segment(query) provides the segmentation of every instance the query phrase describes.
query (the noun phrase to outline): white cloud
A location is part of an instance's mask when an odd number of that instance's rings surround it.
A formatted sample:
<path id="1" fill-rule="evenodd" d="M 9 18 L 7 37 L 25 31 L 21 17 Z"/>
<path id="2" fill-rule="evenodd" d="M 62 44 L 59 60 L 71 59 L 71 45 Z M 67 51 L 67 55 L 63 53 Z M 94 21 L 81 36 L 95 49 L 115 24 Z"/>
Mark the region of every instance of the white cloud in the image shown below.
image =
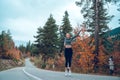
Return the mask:
<path id="1" fill-rule="evenodd" d="M 38 27 L 39 27 L 40 23 L 39 25 L 39 20 L 38 19 L 34 20 L 26 19 L 28 18 L 24 18 L 20 17 L 22 18 L 10 19 L 6 20 L 6 22 L 4 22 L 8 28 L 12 31 L 13 35 L 12 33 L 13 37 L 13 39 L 16 40 L 20 40 L 24 41 L 33 40 L 33 35 L 35 35 Z"/>
<path id="2" fill-rule="evenodd" d="M 22 0 L 8 0 L 7 2 L 13 6 L 18 8 L 19 6 L 21 8 L 23 5 L 21 1 Z"/>
<path id="3" fill-rule="evenodd" d="M 39 2 L 45 2 L 43 1 L 37 1 L 37 4 L 35 5 L 36 2 L 30 1 L 29 3 L 25 2 L 24 2 L 21 0 L 10 0 L 6 3 L 8 3 L 17 9 L 21 11 L 18 11 L 25 14 L 21 16 L 21 15 L 20 13 L 20 17 L 18 13 L 18 17 L 14 18 L 8 18 L 4 21 L 3 22 L 4 26 L 8 27 L 11 30 L 12 34 L 14 40 L 28 41 L 30 40 L 34 41 L 33 35 L 36 35 L 37 28 L 40 26 L 43 26 L 47 20 L 50 14 L 51 13 L 52 13 L 58 25 L 61 25 L 63 17 L 65 11 L 67 10 L 69 14 L 69 18 L 71 22 L 72 25 L 75 26 L 76 26 L 78 22 L 82 22 L 83 18 L 82 20 L 82 15 L 80 15 L 80 8 L 76 6 L 74 1 L 73 0 L 69 1 L 69 0 L 64 1 L 69 3 L 65 3 L 60 6 L 51 6 L 53 7 L 49 10 L 50 9 L 45 5 L 49 3 L 45 3 L 44 6 L 39 4 L 41 3 Z M 44 8 L 47 7 L 45 8 L 48 8 L 46 11 Z"/>
<path id="4" fill-rule="evenodd" d="M 109 24 L 108 24 L 111 29 L 113 29 L 117 27 L 120 27 L 118 26 L 119 24 L 118 19 L 120 19 L 120 12 L 117 11 L 118 7 L 117 5 L 109 4 L 107 8 L 108 10 L 109 15 L 114 15 L 114 16 Z"/>
<path id="5" fill-rule="evenodd" d="M 50 14 L 51 13 L 52 13 L 58 25 L 61 25 L 64 13 L 67 10 L 69 14 L 69 18 L 71 23 L 73 27 L 77 26 L 77 23 L 81 24 L 83 22 L 83 18 L 81 13 L 80 12 L 81 7 L 76 6 L 75 1 L 77 0 L 46 0 L 48 1 L 42 0 L 6 0 L 8 1 L 3 0 L 4 4 L 2 8 L 3 8 L 1 12 L 3 13 L 2 16 L 2 18 L 0 23 L 1 25 L 6 27 L 9 28 L 12 33 L 13 39 L 16 40 L 26 41 L 30 40 L 34 41 L 33 35 L 36 35 L 37 28 L 40 26 L 44 26 L 44 25 L 48 18 Z M 112 7 L 111 5 L 109 12 L 113 14 L 114 8 L 115 7 L 111 8 Z M 114 27 L 113 23 L 110 24 Z M 4 9 L 7 5 L 8 7 L 5 9 Z M 115 15 L 118 12 L 114 12 Z M 115 17 L 113 21 L 115 22 L 115 18 L 116 19 Z M 117 17 L 120 17 L 120 16 L 117 15 Z"/>
<path id="6" fill-rule="evenodd" d="M 74 28 L 77 24 L 77 23 L 82 24 L 83 20 L 84 20 L 82 14 L 80 13 L 80 9 L 82 9 L 74 4 L 76 3 L 73 3 L 69 4 L 66 8 L 70 14 L 70 19 L 73 25 Z"/>
<path id="7" fill-rule="evenodd" d="M 61 6 L 53 11 L 54 14 L 53 15 L 55 16 L 55 20 L 56 19 L 58 24 L 62 24 L 60 22 L 62 21 L 63 17 L 65 11 L 67 10 L 69 14 L 69 18 L 71 23 L 73 27 L 77 26 L 77 23 L 81 24 L 83 21 L 83 17 L 80 12 L 80 10 L 81 8 L 77 6 L 76 6 L 75 2 L 72 1 L 67 4 L 68 5 Z M 58 18 L 58 16 L 59 16 L 59 17 Z"/>

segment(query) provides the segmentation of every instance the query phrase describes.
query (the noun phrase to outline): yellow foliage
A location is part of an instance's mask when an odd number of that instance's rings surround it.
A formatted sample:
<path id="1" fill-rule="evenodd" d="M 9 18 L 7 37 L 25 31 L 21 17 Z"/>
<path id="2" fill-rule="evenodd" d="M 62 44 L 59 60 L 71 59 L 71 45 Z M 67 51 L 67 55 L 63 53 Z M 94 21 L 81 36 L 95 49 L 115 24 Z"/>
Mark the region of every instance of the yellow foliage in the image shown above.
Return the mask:
<path id="1" fill-rule="evenodd" d="M 21 54 L 20 50 L 19 50 L 15 48 L 13 49 L 8 50 L 7 54 L 6 52 L 6 56 L 7 56 L 13 59 L 20 60 L 21 58 Z"/>

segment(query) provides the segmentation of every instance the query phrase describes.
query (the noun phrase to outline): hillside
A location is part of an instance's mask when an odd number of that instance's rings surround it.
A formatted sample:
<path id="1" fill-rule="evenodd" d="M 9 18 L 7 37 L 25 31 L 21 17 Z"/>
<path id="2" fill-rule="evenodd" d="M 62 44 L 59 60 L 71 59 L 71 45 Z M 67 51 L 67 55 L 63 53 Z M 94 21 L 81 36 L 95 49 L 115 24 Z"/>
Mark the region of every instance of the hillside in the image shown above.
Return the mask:
<path id="1" fill-rule="evenodd" d="M 16 61 L 8 59 L 0 59 L 0 71 L 13 68 L 16 67 L 20 66 L 18 67 L 23 66 L 24 66 L 24 61 L 23 60 L 19 61 Z"/>

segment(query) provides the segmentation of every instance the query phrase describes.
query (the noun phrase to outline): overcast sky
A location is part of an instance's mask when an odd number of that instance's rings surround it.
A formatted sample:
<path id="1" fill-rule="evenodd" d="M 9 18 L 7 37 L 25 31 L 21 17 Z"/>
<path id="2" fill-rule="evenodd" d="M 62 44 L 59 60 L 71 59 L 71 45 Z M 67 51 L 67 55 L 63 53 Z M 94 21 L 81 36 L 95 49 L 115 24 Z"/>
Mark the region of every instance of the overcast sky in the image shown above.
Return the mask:
<path id="1" fill-rule="evenodd" d="M 69 14 L 69 18 L 72 25 L 74 28 L 77 24 L 77 23 L 81 24 L 84 20 L 83 19 L 82 14 L 80 14 L 80 7 L 76 6 L 75 3 L 76 0 L 4 0 L 0 0 L 0 31 L 3 30 L 10 30 L 12 34 L 12 38 L 16 41 L 25 41 L 23 42 L 30 41 L 28 40 L 34 41 L 33 35 L 36 35 L 37 28 L 40 26 L 43 26 L 47 20 L 50 14 L 53 14 L 54 19 L 55 19 L 57 24 L 60 25 L 61 25 L 63 16 L 65 11 L 67 10 Z M 116 9 L 117 7 L 113 5 L 110 5 L 110 6 L 106 8 L 109 8 L 108 12 L 110 13 L 108 14 L 113 14 L 117 17 L 114 17 L 112 21 L 109 25 L 112 29 L 117 27 L 119 26 L 118 22 L 118 18 L 120 18 L 119 12 Z M 77 0 L 78 1 L 80 0 Z"/>

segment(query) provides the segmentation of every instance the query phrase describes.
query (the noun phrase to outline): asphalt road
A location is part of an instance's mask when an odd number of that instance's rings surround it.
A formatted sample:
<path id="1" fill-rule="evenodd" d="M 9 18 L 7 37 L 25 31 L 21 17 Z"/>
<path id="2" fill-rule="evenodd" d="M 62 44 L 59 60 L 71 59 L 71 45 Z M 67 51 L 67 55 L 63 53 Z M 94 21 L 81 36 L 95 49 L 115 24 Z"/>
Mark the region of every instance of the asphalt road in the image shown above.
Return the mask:
<path id="1" fill-rule="evenodd" d="M 30 59 L 26 59 L 26 63 L 25 67 L 21 67 L 8 70 L 4 71 L 1 71 L 0 74 L 0 80 L 120 80 L 120 77 L 106 76 L 93 75 L 83 74 L 79 74 L 73 73 L 71 77 L 66 77 L 64 76 L 64 72 L 58 72 L 45 70 L 39 69 L 34 66 L 33 65 L 29 60 Z"/>

